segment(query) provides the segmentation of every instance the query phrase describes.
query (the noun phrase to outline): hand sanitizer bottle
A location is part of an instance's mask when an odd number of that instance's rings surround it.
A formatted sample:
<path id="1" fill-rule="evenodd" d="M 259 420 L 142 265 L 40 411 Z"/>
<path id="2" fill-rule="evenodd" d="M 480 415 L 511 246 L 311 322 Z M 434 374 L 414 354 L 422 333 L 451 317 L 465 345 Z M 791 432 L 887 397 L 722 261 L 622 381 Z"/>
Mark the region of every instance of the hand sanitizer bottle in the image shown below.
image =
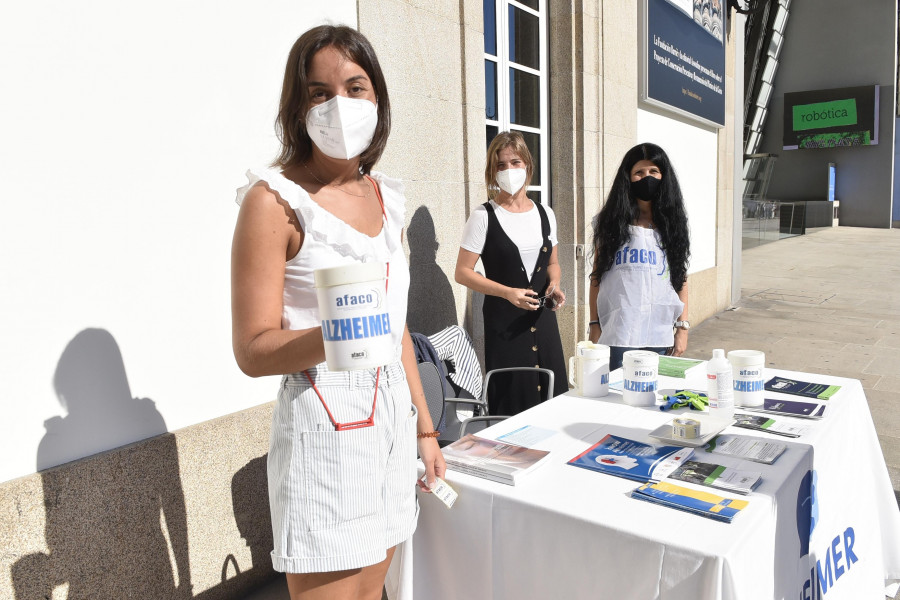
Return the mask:
<path id="1" fill-rule="evenodd" d="M 709 414 L 718 418 L 733 419 L 734 411 L 734 401 L 732 367 L 725 354 L 723 349 L 714 349 L 712 357 L 707 364 L 707 373 Z"/>

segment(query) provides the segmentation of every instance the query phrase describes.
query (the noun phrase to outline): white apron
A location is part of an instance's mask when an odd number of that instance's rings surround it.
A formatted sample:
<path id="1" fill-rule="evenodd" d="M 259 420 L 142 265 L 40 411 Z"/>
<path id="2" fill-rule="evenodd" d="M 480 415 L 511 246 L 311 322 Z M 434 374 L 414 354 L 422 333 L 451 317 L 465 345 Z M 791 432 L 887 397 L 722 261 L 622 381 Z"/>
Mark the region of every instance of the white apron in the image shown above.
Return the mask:
<path id="1" fill-rule="evenodd" d="M 597 300 L 598 317 L 602 332 L 598 343 L 610 346 L 635 347 L 671 347 L 674 343 L 673 325 L 683 311 L 684 305 L 671 284 L 669 268 L 664 251 L 660 248 L 656 231 L 630 225 L 631 239 L 617 251 L 610 269 L 602 275 Z"/>

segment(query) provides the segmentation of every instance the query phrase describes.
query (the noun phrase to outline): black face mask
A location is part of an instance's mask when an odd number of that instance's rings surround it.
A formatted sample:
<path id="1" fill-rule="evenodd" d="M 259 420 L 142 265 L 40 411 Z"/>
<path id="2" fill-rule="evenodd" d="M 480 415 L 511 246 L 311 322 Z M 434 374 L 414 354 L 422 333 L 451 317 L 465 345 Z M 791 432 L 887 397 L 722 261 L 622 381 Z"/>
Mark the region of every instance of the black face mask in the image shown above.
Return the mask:
<path id="1" fill-rule="evenodd" d="M 655 200 L 658 196 L 661 180 L 649 175 L 639 180 L 630 182 L 630 191 L 634 197 L 647 201 Z"/>

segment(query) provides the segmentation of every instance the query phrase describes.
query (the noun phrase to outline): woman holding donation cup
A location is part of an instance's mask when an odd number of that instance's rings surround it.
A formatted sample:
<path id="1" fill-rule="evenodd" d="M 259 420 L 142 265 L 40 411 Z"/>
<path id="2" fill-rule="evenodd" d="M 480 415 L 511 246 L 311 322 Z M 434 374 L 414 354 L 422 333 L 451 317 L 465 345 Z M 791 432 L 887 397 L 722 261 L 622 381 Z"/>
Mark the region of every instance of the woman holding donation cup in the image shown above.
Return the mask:
<path id="1" fill-rule="evenodd" d="M 568 391 L 562 347 L 555 312 L 566 300 L 560 285 L 561 270 L 557 260 L 556 217 L 551 209 L 529 199 L 526 193 L 534 169 L 531 154 L 520 133 L 502 131 L 492 141 L 487 152 L 485 180 L 490 200 L 474 210 L 465 226 L 455 272 L 456 282 L 485 295 L 483 309 L 484 322 L 485 360 L 487 370 L 508 367 L 545 367 L 553 370 L 555 379 L 553 396 Z M 488 391 L 489 413 L 496 415 L 512 415 L 538 404 L 546 394 L 547 376 L 534 373 L 501 373 L 491 378 Z M 486 275 L 475 272 L 475 266 L 480 257 Z"/>
<path id="2" fill-rule="evenodd" d="M 416 527 L 416 439 L 429 484 L 444 474 L 444 463 L 435 438 L 405 320 L 409 276 L 401 241 L 405 204 L 400 182 L 371 171 L 386 145 L 390 127 L 390 105 L 382 71 L 369 41 L 355 30 L 341 26 L 320 26 L 306 32 L 296 41 L 288 57 L 277 122 L 282 148 L 272 167 L 249 170 L 249 183 L 238 191 L 239 212 L 232 247 L 233 350 L 239 367 L 249 376 L 283 375 L 273 416 L 268 461 L 268 481 L 274 539 L 273 568 L 286 573 L 291 598 L 380 598 L 385 576 L 396 545 L 410 537 Z M 314 283 L 315 270 L 371 262 L 387 263 L 387 299 L 394 349 L 379 368 L 333 371 L 326 366 L 323 336 Z"/>
<path id="3" fill-rule="evenodd" d="M 610 347 L 610 371 L 621 367 L 624 353 L 629 350 L 646 350 L 679 356 L 686 350 L 689 330 L 687 269 L 690 252 L 688 223 L 682 195 L 674 169 L 666 153 L 657 145 L 645 143 L 631 148 L 622 159 L 606 202 L 593 223 L 593 270 L 590 276 L 590 340 Z"/>

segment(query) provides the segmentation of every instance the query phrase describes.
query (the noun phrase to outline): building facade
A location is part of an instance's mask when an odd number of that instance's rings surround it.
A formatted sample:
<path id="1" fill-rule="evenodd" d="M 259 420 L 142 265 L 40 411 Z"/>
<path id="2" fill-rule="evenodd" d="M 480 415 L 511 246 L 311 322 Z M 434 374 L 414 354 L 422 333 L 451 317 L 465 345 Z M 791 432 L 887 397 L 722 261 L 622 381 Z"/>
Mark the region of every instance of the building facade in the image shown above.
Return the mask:
<path id="1" fill-rule="evenodd" d="M 683 184 L 691 225 L 690 318 L 695 324 L 729 306 L 739 291 L 734 211 L 739 157 L 742 45 L 739 17 L 722 19 L 724 119 L 719 127 L 641 100 L 647 0 L 552 1 L 544 0 L 337 0 L 321 7 L 275 0 L 251 8 L 240 2 L 218 2 L 215 12 L 169 1 L 126 10 L 110 0 L 77 10 L 60 1 L 12 9 L 19 29 L 4 40 L 0 71 L 16 92 L 5 100 L 3 153 L 12 213 L 0 225 L 3 270 L 10 292 L 0 296 L 3 357 L 0 494 L 0 597 L 82 597 L 120 597 L 139 589 L 145 598 L 230 598 L 270 576 L 265 457 L 276 379 L 250 380 L 238 371 L 230 351 L 229 242 L 237 210 L 232 200 L 246 167 L 269 162 L 278 150 L 272 129 L 286 53 L 300 32 L 325 21 L 357 26 L 375 45 L 391 92 L 394 125 L 386 153 L 376 169 L 404 180 L 408 202 L 406 240 L 412 277 L 410 328 L 427 334 L 458 323 L 480 341 L 480 299 L 452 281 L 463 226 L 471 211 L 486 200 L 483 173 L 487 141 L 492 132 L 511 127 L 524 132 L 541 166 L 530 195 L 552 206 L 559 222 L 559 254 L 567 303 L 558 316 L 566 355 L 587 333 L 591 226 L 625 151 L 638 142 L 653 141 L 667 150 Z M 669 2 L 689 16 L 697 2 Z"/>

